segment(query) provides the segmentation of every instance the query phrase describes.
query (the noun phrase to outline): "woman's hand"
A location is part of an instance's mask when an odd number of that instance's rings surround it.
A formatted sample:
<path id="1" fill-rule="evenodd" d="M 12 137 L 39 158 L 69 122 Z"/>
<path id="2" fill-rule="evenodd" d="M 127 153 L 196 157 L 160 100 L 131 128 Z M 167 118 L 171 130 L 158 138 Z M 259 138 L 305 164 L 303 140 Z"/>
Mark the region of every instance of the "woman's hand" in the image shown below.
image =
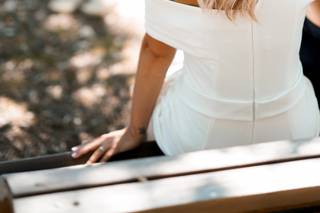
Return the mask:
<path id="1" fill-rule="evenodd" d="M 130 150 L 140 145 L 144 138 L 138 135 L 134 135 L 132 130 L 131 132 L 129 128 L 124 128 L 124 129 L 113 131 L 109 133 L 101 135 L 101 136 L 95 139 L 90 142 L 72 148 L 72 157 L 77 158 L 89 152 L 94 151 L 89 159 L 86 164 L 91 164 L 97 162 L 104 162 L 108 160 L 112 156 L 118 153 Z"/>

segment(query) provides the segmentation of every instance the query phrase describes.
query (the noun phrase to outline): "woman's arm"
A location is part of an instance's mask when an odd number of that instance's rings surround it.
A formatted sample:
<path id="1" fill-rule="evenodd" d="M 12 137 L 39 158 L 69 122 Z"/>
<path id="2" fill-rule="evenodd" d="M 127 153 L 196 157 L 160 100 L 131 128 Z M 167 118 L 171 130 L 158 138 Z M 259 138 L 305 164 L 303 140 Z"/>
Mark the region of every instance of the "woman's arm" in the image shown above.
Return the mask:
<path id="1" fill-rule="evenodd" d="M 138 135 L 142 136 L 141 134 L 145 133 L 156 102 L 163 84 L 166 73 L 174 57 L 176 51 L 177 50 L 153 38 L 147 34 L 145 34 L 141 47 L 141 50 L 138 65 L 135 85 L 134 88 L 132 102 L 131 117 L 129 126 L 129 130 L 132 131 L 133 135 Z"/>
<path id="2" fill-rule="evenodd" d="M 153 38 L 145 33 L 142 43 L 138 62 L 136 78 L 133 93 L 132 100 L 131 115 L 128 127 L 105 134 L 104 134 L 90 142 L 83 145 L 77 146 L 72 148 L 72 157 L 77 158 L 89 152 L 94 151 L 87 163 L 88 164 L 100 161 L 100 162 L 107 161 L 112 156 L 117 153 L 123 152 L 134 148 L 141 144 L 142 141 L 146 139 L 146 131 L 153 111 L 164 81 L 166 73 L 175 55 L 176 49 L 169 46 Z"/>

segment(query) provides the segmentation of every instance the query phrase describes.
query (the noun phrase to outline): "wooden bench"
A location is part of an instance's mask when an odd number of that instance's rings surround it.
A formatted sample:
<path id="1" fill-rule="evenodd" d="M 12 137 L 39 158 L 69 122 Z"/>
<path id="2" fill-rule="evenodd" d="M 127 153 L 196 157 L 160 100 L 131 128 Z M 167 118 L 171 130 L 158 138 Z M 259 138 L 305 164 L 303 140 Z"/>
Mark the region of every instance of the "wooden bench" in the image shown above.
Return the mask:
<path id="1" fill-rule="evenodd" d="M 91 153 L 88 154 L 78 159 L 73 159 L 71 156 L 71 152 L 65 152 L 63 153 L 47 155 L 42 156 L 9 161 L 0 162 L 0 175 L 5 174 L 19 172 L 31 171 L 56 168 L 70 166 L 74 165 L 83 164 L 87 161 Z M 117 161 L 131 159 L 147 157 L 164 155 L 157 145 L 156 145 L 155 141 L 149 141 L 148 143 L 144 143 L 136 149 L 122 153 L 112 157 L 109 161 Z"/>
<path id="2" fill-rule="evenodd" d="M 243 212 L 311 212 L 320 210 L 320 138 L 307 142 L 296 142 L 284 141 L 272 142 L 213 150 L 206 150 L 175 156 L 160 156 L 111 162 L 104 164 L 96 164 L 91 166 L 79 165 L 35 171 L 15 172 L 3 175 L 0 184 L 0 213 L 31 213 L 101 212 Z"/>

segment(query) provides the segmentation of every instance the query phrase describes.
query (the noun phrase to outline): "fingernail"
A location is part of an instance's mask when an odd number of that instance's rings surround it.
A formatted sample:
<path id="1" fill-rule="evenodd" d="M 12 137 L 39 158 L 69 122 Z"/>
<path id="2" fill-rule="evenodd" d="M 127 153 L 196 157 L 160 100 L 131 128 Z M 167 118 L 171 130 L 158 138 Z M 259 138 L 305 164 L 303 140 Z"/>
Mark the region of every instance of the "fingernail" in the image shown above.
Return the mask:
<path id="1" fill-rule="evenodd" d="M 74 158 L 75 158 L 79 155 L 75 152 L 73 152 L 71 156 Z"/>
<path id="2" fill-rule="evenodd" d="M 79 147 L 75 146 L 71 148 L 72 151 L 76 151 L 78 148 Z"/>

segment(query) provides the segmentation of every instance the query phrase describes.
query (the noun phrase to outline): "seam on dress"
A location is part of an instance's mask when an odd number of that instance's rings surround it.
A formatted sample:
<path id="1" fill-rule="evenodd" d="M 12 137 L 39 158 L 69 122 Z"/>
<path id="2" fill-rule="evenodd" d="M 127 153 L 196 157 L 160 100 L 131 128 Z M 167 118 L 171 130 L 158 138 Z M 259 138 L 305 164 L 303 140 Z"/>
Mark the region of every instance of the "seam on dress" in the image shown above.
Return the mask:
<path id="1" fill-rule="evenodd" d="M 318 113 L 318 122 L 317 120 L 318 126 L 317 132 L 315 136 L 315 137 L 319 137 L 320 135 L 320 113 Z"/>
<path id="2" fill-rule="evenodd" d="M 253 96 L 252 111 L 253 115 L 252 116 L 252 127 L 251 140 L 251 144 L 253 144 L 255 140 L 255 134 L 256 116 L 256 100 L 255 83 L 255 51 L 254 34 L 254 29 L 253 22 L 250 22 L 251 30 L 251 43 L 252 51 L 251 49 L 252 59 L 252 86 L 253 92 L 252 90 Z"/>
<path id="3" fill-rule="evenodd" d="M 206 132 L 207 134 L 205 138 L 205 142 L 203 146 L 202 145 L 202 149 L 205 149 L 209 143 L 209 135 L 211 131 L 212 127 L 212 125 L 213 121 L 217 121 L 216 120 L 215 118 L 211 118 L 210 122 L 208 124 L 207 128 L 207 132 Z"/>
<path id="4" fill-rule="evenodd" d="M 318 129 L 316 137 L 319 137 L 320 135 L 320 112 L 318 115 Z"/>

